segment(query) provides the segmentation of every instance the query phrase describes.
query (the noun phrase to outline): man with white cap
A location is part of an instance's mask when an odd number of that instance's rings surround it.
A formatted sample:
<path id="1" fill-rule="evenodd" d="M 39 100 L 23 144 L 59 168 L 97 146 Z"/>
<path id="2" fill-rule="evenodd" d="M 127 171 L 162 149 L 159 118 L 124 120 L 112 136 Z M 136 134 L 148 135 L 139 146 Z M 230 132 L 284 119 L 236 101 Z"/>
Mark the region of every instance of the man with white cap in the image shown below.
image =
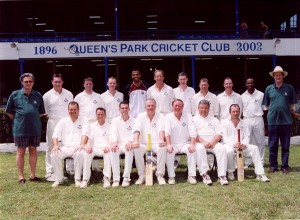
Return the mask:
<path id="1" fill-rule="evenodd" d="M 262 102 L 263 102 L 263 98 L 264 94 L 260 91 L 255 88 L 255 83 L 253 78 L 248 78 L 245 85 L 247 89 L 241 96 L 243 104 L 243 120 L 249 127 L 251 133 L 250 138 L 250 143 L 259 147 L 260 155 L 262 162 L 264 163 L 265 142 L 265 138 L 263 114 L 264 114 Z M 248 165 L 246 160 L 246 164 Z"/>
<path id="2" fill-rule="evenodd" d="M 244 122 L 244 121 L 240 119 L 240 108 L 238 104 L 232 104 L 229 108 L 230 117 L 227 118 L 222 121 L 221 126 L 222 141 L 226 150 L 227 154 L 227 164 L 228 180 L 235 180 L 234 173 L 236 166 L 236 162 L 235 155 L 237 150 L 243 150 L 245 156 L 249 156 L 252 160 L 255 167 L 255 174 L 257 175 L 257 179 L 263 182 L 269 182 L 269 179 L 266 177 L 263 166 L 260 156 L 258 146 L 249 144 L 249 140 L 250 134 L 248 127 Z M 240 142 L 238 142 L 238 130 L 240 130 Z"/>
<path id="3" fill-rule="evenodd" d="M 274 84 L 268 86 L 265 91 L 263 103 L 268 109 L 267 119 L 268 123 L 269 144 L 269 154 L 270 172 L 274 172 L 278 171 L 278 163 L 277 159 L 278 155 L 278 150 L 279 138 L 282 148 L 281 150 L 282 154 L 282 166 L 281 168 L 283 173 L 289 173 L 289 167 L 288 162 L 289 158 L 290 138 L 292 124 L 293 120 L 292 119 L 293 108 L 296 101 L 296 96 L 295 91 L 292 85 L 283 82 L 283 78 L 287 76 L 288 72 L 284 71 L 281 66 L 276 66 L 273 71 L 269 73 L 274 79 Z"/>
<path id="4" fill-rule="evenodd" d="M 225 89 L 224 92 L 223 92 L 217 96 L 218 101 L 220 106 L 219 119 L 222 123 L 222 119 L 223 120 L 230 116 L 229 111 L 229 107 L 233 104 L 238 104 L 241 110 L 242 110 L 242 103 L 241 96 L 237 93 L 233 91 L 233 83 L 231 78 L 230 77 L 226 77 L 224 80 L 224 84 L 223 85 Z"/>

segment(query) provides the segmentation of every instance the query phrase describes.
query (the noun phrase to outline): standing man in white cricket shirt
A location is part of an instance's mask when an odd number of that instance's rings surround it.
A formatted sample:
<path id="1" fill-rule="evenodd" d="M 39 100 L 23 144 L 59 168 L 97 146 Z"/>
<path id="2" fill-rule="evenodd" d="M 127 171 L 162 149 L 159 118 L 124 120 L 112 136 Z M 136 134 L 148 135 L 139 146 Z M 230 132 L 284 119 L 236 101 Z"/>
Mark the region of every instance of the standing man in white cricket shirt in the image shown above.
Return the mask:
<path id="1" fill-rule="evenodd" d="M 119 106 L 119 105 L 124 99 L 124 95 L 120 92 L 116 90 L 117 85 L 117 81 L 115 77 L 109 77 L 107 82 L 108 90 L 105 92 L 101 94 L 101 96 L 104 102 L 104 107 L 106 110 L 107 118 L 106 116 L 106 121 L 110 123 L 111 123 L 112 119 L 115 117 L 120 115 Z"/>
<path id="2" fill-rule="evenodd" d="M 93 84 L 93 79 L 90 77 L 88 77 L 83 80 L 84 91 L 76 95 L 74 101 L 75 101 L 79 104 L 80 110 L 80 115 L 87 118 L 88 122 L 91 123 L 96 121 L 96 117 L 95 113 L 96 109 L 100 107 L 104 107 L 104 104 L 100 94 L 97 93 L 93 91 L 94 83 Z M 98 161 L 93 161 L 93 170 L 98 171 L 100 171 L 100 169 Z"/>
<path id="3" fill-rule="evenodd" d="M 224 84 L 223 85 L 225 89 L 224 92 L 223 92 L 217 96 L 218 101 L 219 101 L 220 108 L 219 117 L 220 122 L 221 122 L 225 119 L 230 116 L 229 109 L 232 104 L 238 104 L 242 113 L 242 103 L 241 96 L 237 93 L 233 91 L 233 83 L 231 78 L 230 77 L 226 77 L 224 80 Z"/>
<path id="4" fill-rule="evenodd" d="M 47 148 L 45 158 L 46 169 L 46 173 L 45 178 L 49 181 L 55 181 L 55 177 L 53 175 L 53 168 L 51 162 L 51 157 L 50 157 L 53 147 L 52 137 L 55 127 L 59 121 L 61 119 L 68 116 L 68 105 L 73 99 L 73 94 L 67 90 L 62 87 L 64 82 L 61 74 L 53 74 L 51 82 L 54 87 L 43 95 L 43 99 L 46 113 L 48 118 L 47 125 L 46 136 Z"/>
<path id="5" fill-rule="evenodd" d="M 246 87 L 247 89 L 241 96 L 243 104 L 243 120 L 249 127 L 251 133 L 250 136 L 250 144 L 252 144 L 258 146 L 260 152 L 260 156 L 263 163 L 264 163 L 265 141 L 265 135 L 263 115 L 264 113 L 262 104 L 264 95 L 263 92 L 260 91 L 255 88 L 255 83 L 253 78 L 248 78 L 246 81 Z"/>

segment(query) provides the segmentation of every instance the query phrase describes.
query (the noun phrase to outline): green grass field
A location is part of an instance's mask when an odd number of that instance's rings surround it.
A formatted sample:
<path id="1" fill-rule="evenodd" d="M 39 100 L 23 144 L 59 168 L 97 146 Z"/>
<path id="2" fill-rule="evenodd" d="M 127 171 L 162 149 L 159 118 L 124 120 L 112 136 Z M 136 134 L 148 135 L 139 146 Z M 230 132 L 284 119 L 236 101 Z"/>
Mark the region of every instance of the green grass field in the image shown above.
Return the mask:
<path id="1" fill-rule="evenodd" d="M 15 162 L 15 154 L 0 154 L 0 219 L 300 219 L 300 147 L 291 146 L 290 160 L 291 172 L 285 175 L 280 172 L 267 175 L 272 182 L 264 183 L 255 179 L 253 168 L 246 169 L 246 178 L 244 182 L 233 181 L 227 186 L 220 186 L 215 172 L 211 173 L 214 183 L 210 187 L 203 184 L 198 175 L 198 185 L 191 185 L 186 182 L 187 176 L 185 162 L 185 157 L 182 157 L 176 178 L 177 184 L 173 186 L 168 185 L 162 186 L 156 184 L 151 187 L 132 185 L 128 188 L 113 188 L 103 189 L 102 181 L 94 183 L 85 189 L 75 188 L 74 183 L 56 188 L 52 188 L 50 182 L 34 183 L 27 181 L 25 185 L 19 185 L 17 181 L 17 172 Z M 44 153 L 39 153 L 38 176 L 43 177 L 45 173 L 44 164 Z M 29 166 L 26 160 L 26 175 L 29 179 Z M 138 178 L 134 168 L 132 176 L 133 181 Z M 267 172 L 268 164 L 265 166 Z"/>

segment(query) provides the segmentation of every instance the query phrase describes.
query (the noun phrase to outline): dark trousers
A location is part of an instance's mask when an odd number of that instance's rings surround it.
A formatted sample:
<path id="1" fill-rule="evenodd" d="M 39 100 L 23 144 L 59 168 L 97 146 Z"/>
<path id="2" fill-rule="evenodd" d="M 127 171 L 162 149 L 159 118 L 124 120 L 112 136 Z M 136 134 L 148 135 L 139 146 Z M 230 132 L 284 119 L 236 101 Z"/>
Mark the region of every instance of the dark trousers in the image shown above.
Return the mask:
<path id="1" fill-rule="evenodd" d="M 269 138 L 269 159 L 270 167 L 273 168 L 278 168 L 278 160 L 277 162 L 278 154 L 278 149 L 279 139 L 281 144 L 282 150 L 281 148 L 282 156 L 282 168 L 284 168 L 288 169 L 289 152 L 290 144 L 290 138 L 292 125 L 270 125 L 268 126 Z"/>

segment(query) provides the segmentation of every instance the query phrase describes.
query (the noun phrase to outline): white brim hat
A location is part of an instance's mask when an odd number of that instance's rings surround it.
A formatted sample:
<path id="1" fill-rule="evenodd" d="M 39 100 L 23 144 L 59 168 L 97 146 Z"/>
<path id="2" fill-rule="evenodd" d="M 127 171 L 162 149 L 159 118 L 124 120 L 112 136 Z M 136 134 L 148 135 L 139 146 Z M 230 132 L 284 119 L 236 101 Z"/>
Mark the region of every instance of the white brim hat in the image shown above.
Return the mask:
<path id="1" fill-rule="evenodd" d="M 283 73 L 285 78 L 288 74 L 288 72 L 283 70 L 281 66 L 276 66 L 273 71 L 269 72 L 269 73 L 273 78 L 274 75 L 272 74 L 279 72 Z"/>

